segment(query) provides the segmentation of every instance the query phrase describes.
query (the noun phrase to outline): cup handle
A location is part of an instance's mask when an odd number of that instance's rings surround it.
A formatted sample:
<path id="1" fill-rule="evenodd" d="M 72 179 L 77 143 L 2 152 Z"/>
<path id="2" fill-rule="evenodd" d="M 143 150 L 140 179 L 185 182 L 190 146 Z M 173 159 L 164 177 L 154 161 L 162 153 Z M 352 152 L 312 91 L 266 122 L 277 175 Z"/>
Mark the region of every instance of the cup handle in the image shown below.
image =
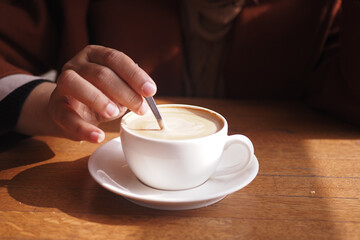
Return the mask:
<path id="1" fill-rule="evenodd" d="M 244 169 L 249 165 L 253 158 L 254 152 L 254 148 L 252 143 L 249 138 L 243 135 L 237 134 L 235 135 L 231 135 L 227 137 L 222 156 L 221 155 L 221 160 L 218 167 L 212 177 L 223 176 L 232 174 L 240 171 Z M 231 156 L 225 156 L 225 150 L 228 150 L 232 145 L 233 147 L 236 145 L 241 145 L 241 157 Z M 234 153 L 239 153 L 239 146 Z M 232 162 L 231 160 L 235 161 L 233 160 L 236 158 L 236 162 Z M 227 165 L 226 167 L 222 166 L 223 165 Z M 232 153 L 227 153 L 230 154 Z"/>

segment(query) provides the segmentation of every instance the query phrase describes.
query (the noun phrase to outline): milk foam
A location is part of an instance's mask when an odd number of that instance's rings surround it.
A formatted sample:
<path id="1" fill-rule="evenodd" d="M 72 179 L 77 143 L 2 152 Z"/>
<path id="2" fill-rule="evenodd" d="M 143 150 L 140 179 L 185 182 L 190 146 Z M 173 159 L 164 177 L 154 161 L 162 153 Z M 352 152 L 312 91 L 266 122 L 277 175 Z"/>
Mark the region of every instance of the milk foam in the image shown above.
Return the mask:
<path id="1" fill-rule="evenodd" d="M 162 130 L 160 129 L 156 120 L 150 111 L 145 116 L 138 116 L 134 114 L 128 118 L 126 118 L 124 122 L 130 130 L 140 135 L 152 138 L 161 139 L 177 140 L 203 137 L 214 133 L 220 130 L 223 122 L 214 115 L 202 110 L 197 110 L 189 108 L 169 107 L 170 108 L 158 108 L 168 128 Z"/>

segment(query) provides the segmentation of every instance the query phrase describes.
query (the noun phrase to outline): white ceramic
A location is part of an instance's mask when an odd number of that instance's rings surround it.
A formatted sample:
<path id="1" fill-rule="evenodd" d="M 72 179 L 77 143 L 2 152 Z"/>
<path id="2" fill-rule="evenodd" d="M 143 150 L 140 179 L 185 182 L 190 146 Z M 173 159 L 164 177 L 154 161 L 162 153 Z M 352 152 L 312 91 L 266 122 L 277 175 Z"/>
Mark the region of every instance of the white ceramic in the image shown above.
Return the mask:
<path id="1" fill-rule="evenodd" d="M 232 174 L 224 175 L 216 174 L 229 166 L 220 164 L 216 173 L 203 184 L 192 189 L 176 191 L 168 191 L 155 189 L 141 183 L 136 177 L 130 169 L 124 157 L 120 138 L 116 138 L 100 147 L 91 155 L 88 163 L 88 167 L 91 175 L 101 186 L 111 191 L 124 197 L 135 204 L 151 208 L 165 210 L 180 210 L 193 209 L 207 206 L 219 201 L 228 195 L 243 188 L 247 185 L 256 177 L 259 167 L 258 162 L 255 156 L 249 165 L 240 171 Z M 223 156 L 229 159 L 226 163 L 237 162 L 238 156 L 238 147 L 233 147 L 226 150 Z"/>
<path id="2" fill-rule="evenodd" d="M 238 163 L 221 173 L 221 175 L 227 174 L 233 172 L 237 172 L 248 165 L 251 161 L 254 154 L 254 149 L 250 140 L 245 135 L 234 135 L 228 136 L 228 124 L 224 117 L 217 113 L 211 110 L 196 106 L 176 104 L 167 104 L 165 105 L 158 105 L 160 112 L 162 108 L 174 107 L 178 108 L 180 107 L 201 110 L 209 113 L 209 115 L 215 115 L 222 123 L 222 127 L 218 132 L 204 137 L 181 140 L 166 140 L 150 138 L 139 135 L 128 129 L 124 122 L 135 113 L 131 112 L 125 115 L 121 122 L 120 135 L 125 158 L 134 174 L 144 183 L 154 188 L 166 190 L 180 190 L 192 188 L 200 185 L 206 181 L 215 171 L 219 163 L 224 150 L 233 145 L 238 145 L 242 147 L 241 156 L 238 160 Z"/>

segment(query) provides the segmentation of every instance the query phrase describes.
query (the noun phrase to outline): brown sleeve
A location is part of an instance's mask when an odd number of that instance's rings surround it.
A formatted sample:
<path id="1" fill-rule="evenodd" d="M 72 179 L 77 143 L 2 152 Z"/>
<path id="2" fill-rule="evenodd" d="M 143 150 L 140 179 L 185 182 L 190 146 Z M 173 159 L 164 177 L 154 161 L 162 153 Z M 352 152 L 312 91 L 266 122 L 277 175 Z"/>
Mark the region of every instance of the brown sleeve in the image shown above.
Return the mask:
<path id="1" fill-rule="evenodd" d="M 16 73 L 23 73 L 40 74 L 52 68 L 56 53 L 57 46 L 56 27 L 49 11 L 49 7 L 46 1 L 40 0 L 36 1 L 1 1 L 0 6 L 0 77 Z"/>
<path id="2" fill-rule="evenodd" d="M 342 118 L 360 125 L 360 0 L 342 0 L 341 13 L 339 17 L 334 23 L 332 27 L 329 31 L 328 37 L 324 45 L 324 49 L 316 66 L 310 77 L 310 85 L 308 99 L 309 103 L 315 107 L 329 111 L 337 115 Z"/>
<path id="3" fill-rule="evenodd" d="M 23 73 L 21 74 L 31 74 L 28 71 L 21 69 L 20 68 L 13 65 L 8 62 L 7 60 L 0 56 L 0 78 L 1 78 L 7 75 Z"/>

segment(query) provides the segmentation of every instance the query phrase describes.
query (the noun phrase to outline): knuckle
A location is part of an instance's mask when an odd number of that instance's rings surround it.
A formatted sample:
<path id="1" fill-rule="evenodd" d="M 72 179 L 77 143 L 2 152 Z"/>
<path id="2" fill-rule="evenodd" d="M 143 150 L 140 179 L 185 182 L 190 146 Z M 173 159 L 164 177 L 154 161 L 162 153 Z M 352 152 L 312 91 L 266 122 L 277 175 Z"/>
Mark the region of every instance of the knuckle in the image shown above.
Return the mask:
<path id="1" fill-rule="evenodd" d="M 57 80 L 57 84 L 58 88 L 64 90 L 62 89 L 67 88 L 64 86 L 68 86 L 72 85 L 73 81 L 75 81 L 76 77 L 76 73 L 74 71 L 70 70 L 66 70 L 64 71 L 63 71 Z"/>
<path id="2" fill-rule="evenodd" d="M 137 94 L 135 92 L 130 94 L 127 97 L 127 101 L 130 107 L 131 106 L 138 107 L 140 106 L 142 102 L 142 98 Z"/>
<path id="3" fill-rule="evenodd" d="M 132 81 L 139 75 L 141 70 L 139 66 L 137 65 L 135 65 L 134 69 L 130 70 L 129 76 L 129 80 Z"/>
<path id="4" fill-rule="evenodd" d="M 71 61 L 69 61 L 65 63 L 62 68 L 62 71 L 65 71 L 73 68 L 73 65 Z"/>
<path id="5" fill-rule="evenodd" d="M 91 94 L 89 102 L 89 105 L 93 107 L 93 106 L 97 105 L 97 103 L 101 100 L 102 94 L 101 92 L 96 92 L 92 94 Z"/>
<path id="6" fill-rule="evenodd" d="M 118 61 L 119 58 L 121 58 L 123 53 L 113 49 L 108 49 L 104 55 L 104 60 L 103 58 L 104 63 L 108 66 L 113 64 L 114 62 Z"/>
<path id="7" fill-rule="evenodd" d="M 78 138 L 81 138 L 82 140 L 84 133 L 85 130 L 82 124 L 76 124 L 74 127 L 73 131 L 74 135 Z"/>
<path id="8" fill-rule="evenodd" d="M 112 71 L 108 68 L 104 67 L 100 67 L 96 69 L 94 73 L 94 77 L 98 85 L 99 84 L 101 86 L 105 85 L 108 81 L 109 77 L 110 79 L 112 75 Z"/>
<path id="9" fill-rule="evenodd" d="M 84 51 L 92 51 L 98 48 L 97 47 L 96 45 L 89 44 L 91 45 L 88 45 L 84 47 Z"/>
<path id="10" fill-rule="evenodd" d="M 84 47 L 83 52 L 87 54 L 97 51 L 99 48 L 99 46 L 97 45 L 88 45 Z"/>

